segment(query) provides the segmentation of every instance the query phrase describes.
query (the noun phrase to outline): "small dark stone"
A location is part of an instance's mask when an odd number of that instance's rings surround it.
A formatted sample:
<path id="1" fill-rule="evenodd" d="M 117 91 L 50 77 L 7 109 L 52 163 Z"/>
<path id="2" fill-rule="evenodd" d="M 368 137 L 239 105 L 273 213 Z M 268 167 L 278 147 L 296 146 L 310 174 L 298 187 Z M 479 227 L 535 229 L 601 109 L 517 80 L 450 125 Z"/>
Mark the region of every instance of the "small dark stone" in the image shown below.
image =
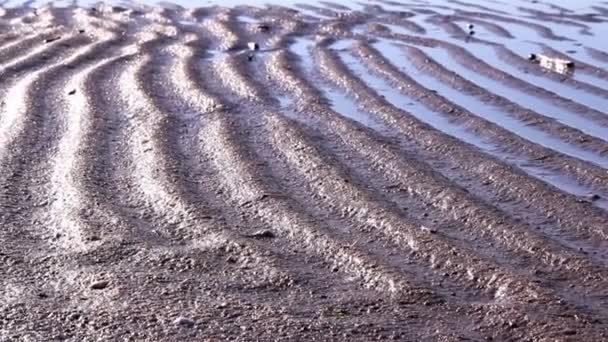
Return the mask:
<path id="1" fill-rule="evenodd" d="M 469 36 L 470 34 L 471 36 L 475 34 L 475 31 L 474 30 L 470 30 L 469 32 Z"/>
<path id="2" fill-rule="evenodd" d="M 90 285 L 91 289 L 99 290 L 104 289 L 109 285 L 109 281 L 105 280 L 100 280 L 102 281 L 96 281 L 94 282 Z"/>
<path id="3" fill-rule="evenodd" d="M 193 327 L 195 324 L 196 323 L 192 320 L 186 317 L 181 316 L 174 320 L 174 324 L 186 327 Z"/>
<path id="4" fill-rule="evenodd" d="M 260 239 L 269 238 L 275 238 L 276 236 L 272 231 L 268 230 L 260 230 L 256 232 L 253 232 L 255 233 L 249 235 L 249 237 L 254 238 Z"/>
<path id="5" fill-rule="evenodd" d="M 76 94 L 76 90 L 72 90 L 68 92 L 68 95 L 72 95 Z"/>
<path id="6" fill-rule="evenodd" d="M 123 7 L 117 6 L 112 6 L 112 11 L 116 13 L 121 13 L 127 11 L 127 9 Z"/>
<path id="7" fill-rule="evenodd" d="M 587 198 L 591 201 L 597 201 L 601 199 L 601 196 L 597 194 L 591 194 L 587 195 Z"/>
<path id="8" fill-rule="evenodd" d="M 61 39 L 61 36 L 56 36 L 58 37 L 54 37 L 46 39 L 45 40 L 44 42 L 46 43 L 50 43 L 58 40 Z"/>
<path id="9" fill-rule="evenodd" d="M 467 24 L 469 25 L 467 26 L 469 30 L 473 30 L 474 28 L 474 24 L 470 23 L 471 24 Z"/>
<path id="10" fill-rule="evenodd" d="M 233 264 L 237 262 L 237 260 L 234 256 L 230 256 L 226 258 L 226 262 L 231 263 Z"/>
<path id="11" fill-rule="evenodd" d="M 421 226 L 421 230 L 426 233 L 434 234 L 438 232 L 435 229 L 424 226 Z"/>
<path id="12" fill-rule="evenodd" d="M 262 32 L 266 32 L 270 31 L 270 26 L 267 24 L 259 24 L 257 27 L 258 30 Z"/>
<path id="13" fill-rule="evenodd" d="M 85 30 L 84 29 L 80 29 L 77 31 L 81 34 L 85 33 Z"/>
<path id="14" fill-rule="evenodd" d="M 537 58 L 536 54 L 531 53 L 531 54 L 528 55 L 528 60 L 532 61 L 536 61 L 537 59 Z"/>
<path id="15" fill-rule="evenodd" d="M 253 55 L 248 55 L 248 61 L 252 61 L 253 59 Z"/>

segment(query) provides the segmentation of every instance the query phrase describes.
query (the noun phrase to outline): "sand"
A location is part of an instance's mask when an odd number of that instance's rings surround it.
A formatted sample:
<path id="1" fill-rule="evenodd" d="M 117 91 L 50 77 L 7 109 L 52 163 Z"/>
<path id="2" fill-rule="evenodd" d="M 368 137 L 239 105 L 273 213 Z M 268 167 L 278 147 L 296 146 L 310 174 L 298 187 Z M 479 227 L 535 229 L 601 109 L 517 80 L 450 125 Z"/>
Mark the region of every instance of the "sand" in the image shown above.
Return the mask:
<path id="1" fill-rule="evenodd" d="M 412 2 L 313 3 L 266 6 L 90 5 L 49 6 L 4 4 L 0 19 L 0 341 L 100 340 L 165 341 L 331 341 L 399 340 L 404 341 L 608 341 L 608 48 L 602 45 L 608 13 L 608 5 L 599 1 L 582 8 L 557 6 L 547 2 L 442 1 Z M 552 69 L 528 59 L 530 53 L 573 61 L 574 67 Z"/>

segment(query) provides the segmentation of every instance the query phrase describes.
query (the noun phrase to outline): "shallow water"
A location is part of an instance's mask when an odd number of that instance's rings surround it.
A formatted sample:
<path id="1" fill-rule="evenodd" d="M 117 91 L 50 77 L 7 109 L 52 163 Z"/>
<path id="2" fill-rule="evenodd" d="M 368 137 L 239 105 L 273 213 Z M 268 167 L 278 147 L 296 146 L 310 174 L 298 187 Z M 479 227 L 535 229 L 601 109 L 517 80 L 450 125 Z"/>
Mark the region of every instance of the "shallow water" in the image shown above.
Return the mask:
<path id="1" fill-rule="evenodd" d="M 491 46 L 473 42 L 467 42 L 453 37 L 439 28 L 436 28 L 431 35 L 433 38 L 437 38 L 465 48 L 475 56 L 492 66 L 531 84 L 548 90 L 557 93 L 566 98 L 574 99 L 579 102 L 599 111 L 606 111 L 606 104 L 608 99 L 578 89 L 544 77 L 531 74 L 505 61 L 498 57 L 495 49 Z M 512 39 L 499 37 L 491 33 L 487 33 L 493 37 L 487 40 L 495 43 L 499 43 L 513 51 L 518 55 L 524 57 L 533 52 L 539 51 L 541 48 L 538 44 L 531 41 L 523 40 L 516 38 Z M 608 89 L 608 81 L 577 71 L 575 67 L 573 75 L 564 77 L 572 77 L 579 81 L 605 89 Z M 405 29 L 396 25 L 384 25 L 390 28 L 392 32 L 413 35 Z M 418 20 L 411 20 L 416 22 L 429 30 L 429 24 L 422 19 Z M 448 58 L 442 59 L 442 64 L 446 63 L 455 64 L 448 61 L 453 59 L 449 56 L 444 56 Z M 427 49 L 430 54 L 435 52 L 442 53 L 442 49 Z M 542 69 L 539 65 L 531 63 L 529 68 L 535 68 Z M 463 74 L 468 75 L 473 73 L 469 71 Z M 511 92 L 518 92 L 515 88 Z M 533 29 L 528 31 L 533 34 Z M 480 30 L 477 26 L 474 30 Z M 553 46 L 552 42 L 548 45 Z M 574 58 L 578 58 L 577 54 Z"/>
<path id="2" fill-rule="evenodd" d="M 331 46 L 339 53 L 341 59 L 353 73 L 386 99 L 390 104 L 409 113 L 418 119 L 455 138 L 477 147 L 485 152 L 520 168 L 525 172 L 562 190 L 577 196 L 585 196 L 594 192 L 592 188 L 585 186 L 570 178 L 517 156 L 504 150 L 501 146 L 490 141 L 467 129 L 466 125 L 455 123 L 444 116 L 434 112 L 412 99 L 405 96 L 386 81 L 370 73 L 358 60 L 345 50 L 349 47 L 352 42 L 348 40 L 341 40 Z M 494 107 L 485 104 L 469 96 L 464 96 L 442 84 L 435 79 L 411 68 L 404 67 L 406 73 L 429 89 L 436 90 L 439 94 L 493 122 L 534 142 L 572 156 L 582 158 L 608 168 L 608 159 L 593 153 L 577 148 L 547 134 L 508 117 L 507 114 Z M 366 117 L 351 100 L 332 91 L 329 96 L 338 110 L 342 113 L 359 113 L 353 118 L 358 121 Z M 399 59 L 399 48 L 382 40 L 377 48 L 390 60 Z M 603 197 L 594 203 L 597 207 L 608 209 L 608 200 Z"/>

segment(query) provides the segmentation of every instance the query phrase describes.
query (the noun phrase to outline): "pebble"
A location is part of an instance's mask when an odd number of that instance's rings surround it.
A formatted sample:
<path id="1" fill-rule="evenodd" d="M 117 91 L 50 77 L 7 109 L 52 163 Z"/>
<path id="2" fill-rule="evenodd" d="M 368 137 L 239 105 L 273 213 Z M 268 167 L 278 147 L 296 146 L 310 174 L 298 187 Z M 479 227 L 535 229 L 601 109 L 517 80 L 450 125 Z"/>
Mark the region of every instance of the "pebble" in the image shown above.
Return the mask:
<path id="1" fill-rule="evenodd" d="M 250 50 L 259 50 L 259 44 L 255 42 L 249 42 L 247 45 Z"/>
<path id="2" fill-rule="evenodd" d="M 46 43 L 50 43 L 58 40 L 61 39 L 61 36 L 59 36 L 55 37 L 46 39 L 45 40 L 44 42 Z"/>
<path id="3" fill-rule="evenodd" d="M 180 316 L 174 320 L 174 324 L 187 327 L 193 327 L 195 323 L 193 320 L 183 316 Z"/>
<path id="4" fill-rule="evenodd" d="M 600 195 L 591 193 L 592 194 L 588 194 L 577 199 L 577 202 L 582 203 L 590 203 L 595 202 L 601 199 L 602 198 Z"/>
<path id="5" fill-rule="evenodd" d="M 105 280 L 99 280 L 101 281 L 96 281 L 94 282 L 90 285 L 91 289 L 99 290 L 104 289 L 109 285 L 109 281 Z"/>
<path id="6" fill-rule="evenodd" d="M 421 230 L 424 232 L 433 234 L 437 232 L 436 230 L 425 226 L 421 226 Z"/>
<path id="7" fill-rule="evenodd" d="M 470 23 L 471 24 L 467 24 L 469 25 L 467 26 L 469 30 L 473 30 L 474 26 L 474 24 Z"/>
<path id="8" fill-rule="evenodd" d="M 276 237 L 274 233 L 272 231 L 268 230 L 259 230 L 250 235 L 249 236 L 249 237 L 254 238 L 272 238 Z"/>

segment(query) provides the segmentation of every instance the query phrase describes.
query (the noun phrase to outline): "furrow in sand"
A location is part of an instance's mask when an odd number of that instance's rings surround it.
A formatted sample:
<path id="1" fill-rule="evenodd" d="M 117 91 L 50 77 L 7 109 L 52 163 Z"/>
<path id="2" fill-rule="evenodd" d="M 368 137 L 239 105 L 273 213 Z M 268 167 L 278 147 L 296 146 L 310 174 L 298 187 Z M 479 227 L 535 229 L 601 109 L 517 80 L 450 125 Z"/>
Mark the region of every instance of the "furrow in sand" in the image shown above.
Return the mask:
<path id="1" fill-rule="evenodd" d="M 543 25 L 548 25 L 548 23 L 553 23 L 558 24 L 563 27 L 576 28 L 580 30 L 581 34 L 585 34 L 589 35 L 589 26 L 582 23 L 576 20 L 580 20 L 580 17 L 570 15 L 562 12 L 562 15 L 557 15 L 547 12 L 541 10 L 518 6 L 517 10 L 523 14 L 529 19 L 535 19 L 543 23 Z"/>
<path id="2" fill-rule="evenodd" d="M 13 81 L 19 78 L 19 76 L 45 65 L 60 62 L 66 52 L 72 51 L 74 47 L 77 47 L 86 42 L 90 41 L 90 37 L 71 35 L 60 42 L 56 41 L 46 44 L 40 46 L 19 57 L 15 58 L 0 68 L 0 74 L 3 78 L 3 82 L 0 85 L 0 89 L 4 89 L 7 81 Z"/>
<path id="3" fill-rule="evenodd" d="M 465 108 L 456 105 L 446 98 L 423 87 L 411 77 L 402 72 L 391 64 L 375 49 L 364 43 L 359 43 L 352 51 L 367 67 L 396 86 L 401 87 L 400 91 L 418 101 L 428 108 L 456 120 L 465 120 L 473 124 L 473 128 L 478 127 L 476 132 L 494 140 L 502 142 L 505 147 L 517 147 L 519 151 L 525 151 L 534 159 L 543 159 L 546 164 L 554 158 L 563 162 L 558 165 L 563 165 L 563 171 L 571 175 L 585 184 L 591 184 L 600 191 L 607 192 L 605 181 L 606 175 L 605 170 L 602 166 L 605 160 L 601 155 L 561 142 L 557 139 L 551 140 L 550 149 L 542 145 L 540 140 L 531 133 L 525 136 L 530 139 L 537 139 L 533 142 L 529 141 L 514 133 L 509 131 L 489 120 L 492 117 L 483 118 L 473 114 Z M 550 139 L 546 135 L 544 139 Z"/>
<path id="4" fill-rule="evenodd" d="M 474 25 L 478 31 L 482 30 L 496 36 L 506 39 L 514 39 L 513 35 L 506 29 L 499 25 L 485 20 L 470 18 L 462 16 L 455 15 L 449 17 L 450 23 L 458 23 L 462 26 Z"/>
<path id="5" fill-rule="evenodd" d="M 9 33 L 0 34 L 0 51 L 6 47 L 7 46 L 9 46 L 15 42 L 26 38 L 27 38 L 32 36 L 26 34 L 26 35 L 21 36 L 15 33 L 13 33 L 7 32 Z"/>
<path id="6" fill-rule="evenodd" d="M 608 65 L 608 52 L 603 51 L 590 47 L 585 47 L 587 54 L 591 56 L 595 61 L 603 63 L 604 65 Z"/>
<path id="7" fill-rule="evenodd" d="M 475 17 L 495 22 L 500 22 L 510 24 L 520 25 L 526 27 L 535 31 L 542 37 L 550 40 L 561 41 L 567 40 L 567 38 L 556 34 L 550 29 L 540 24 L 533 23 L 529 21 L 488 13 L 459 10 L 455 10 L 456 14 L 467 17 Z"/>
<path id="8" fill-rule="evenodd" d="M 141 49 L 147 49 L 162 40 L 162 36 L 152 32 L 159 29 L 150 27 L 140 31 L 133 40 L 133 44 L 124 49 L 124 56 L 99 69 L 82 81 L 83 99 L 87 114 L 81 123 L 95 125 L 81 137 L 82 154 L 76 157 L 76 162 L 65 176 L 78 175 L 80 178 L 66 178 L 92 205 L 98 215 L 95 219 L 95 223 L 107 223 L 116 234 L 103 234 L 100 230 L 96 235 L 106 245 L 114 242 L 163 248 L 178 243 L 187 237 L 175 230 L 176 224 L 172 217 L 156 210 L 139 187 L 140 176 L 133 172 L 138 162 L 138 158 L 133 158 L 131 142 L 132 137 L 131 124 L 133 115 L 146 115 L 121 108 L 122 100 L 121 95 L 117 94 L 116 85 L 124 81 L 125 73 L 133 72 L 132 68 L 142 57 Z"/>
<path id="9" fill-rule="evenodd" d="M 480 10 L 486 12 L 494 13 L 502 15 L 508 15 L 509 13 L 498 9 L 486 6 L 468 2 L 456 0 L 447 0 L 448 3 L 468 8 L 473 9 Z M 495 6 L 498 7 L 500 6 Z"/>
<path id="10" fill-rule="evenodd" d="M 387 10 L 382 7 L 378 5 L 367 5 L 364 12 L 375 17 L 375 19 L 380 23 L 389 25 L 393 25 L 414 34 L 426 34 L 427 32 L 425 28 L 421 25 L 407 19 L 415 15 L 407 12 L 396 12 L 391 10 Z M 373 25 L 376 23 L 371 23 L 368 25 Z"/>
<path id="11" fill-rule="evenodd" d="M 30 51 L 38 47 L 45 45 L 45 40 L 55 36 L 59 31 L 56 29 L 46 33 L 34 33 L 23 36 L 13 40 L 8 43 L 3 45 L 0 49 L 0 68 L 2 68 L 13 61 L 14 59 L 21 58 Z"/>
<path id="12" fill-rule="evenodd" d="M 242 41 L 240 36 L 236 35 L 230 27 L 230 24 L 224 20 L 216 18 L 203 21 L 201 25 L 205 28 L 215 37 L 218 42 L 217 49 L 223 51 L 232 51 L 245 48 L 245 43 Z"/>
<path id="13" fill-rule="evenodd" d="M 230 90 L 234 97 L 261 102 L 268 101 L 268 95 L 264 93 L 263 89 L 253 82 L 248 76 L 244 67 L 245 63 L 248 63 L 249 55 L 242 53 L 240 54 L 232 55 L 228 55 L 213 63 L 212 68 L 216 78 L 221 81 L 226 88 Z"/>

